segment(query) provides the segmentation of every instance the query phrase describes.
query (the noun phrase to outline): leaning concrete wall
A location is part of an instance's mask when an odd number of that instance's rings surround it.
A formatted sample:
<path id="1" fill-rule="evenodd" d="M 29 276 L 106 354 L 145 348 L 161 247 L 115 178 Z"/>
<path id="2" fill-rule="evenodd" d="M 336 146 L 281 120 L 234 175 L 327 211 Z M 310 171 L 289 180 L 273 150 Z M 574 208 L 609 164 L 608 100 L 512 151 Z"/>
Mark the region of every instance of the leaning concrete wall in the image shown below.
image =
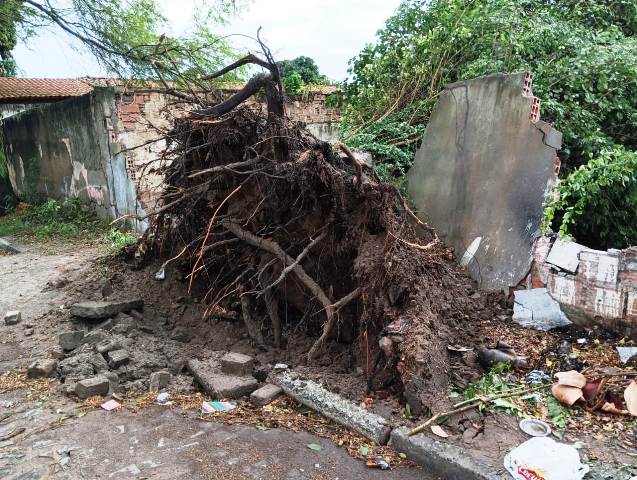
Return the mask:
<path id="1" fill-rule="evenodd" d="M 94 93 L 31 109 L 3 120 L 2 126 L 10 180 L 14 191 L 19 195 L 32 195 L 61 200 L 76 197 L 94 205 L 99 215 L 108 218 L 117 218 L 123 215 L 140 214 L 134 185 L 128 178 L 124 156 L 111 151 L 112 144 L 107 127 L 117 120 L 113 90 L 109 88 L 96 88 Z"/>
<path id="2" fill-rule="evenodd" d="M 534 242 L 539 235 L 544 199 L 556 179 L 556 149 L 560 146 L 561 134 L 539 119 L 539 100 L 531 94 L 531 75 L 522 73 L 511 75 L 498 74 L 448 85 L 442 93 L 428 125 L 413 166 L 408 174 L 408 191 L 422 219 L 431 223 L 446 242 L 454 247 L 456 254 L 482 288 L 498 290 L 514 286 L 527 275 L 532 262 Z"/>

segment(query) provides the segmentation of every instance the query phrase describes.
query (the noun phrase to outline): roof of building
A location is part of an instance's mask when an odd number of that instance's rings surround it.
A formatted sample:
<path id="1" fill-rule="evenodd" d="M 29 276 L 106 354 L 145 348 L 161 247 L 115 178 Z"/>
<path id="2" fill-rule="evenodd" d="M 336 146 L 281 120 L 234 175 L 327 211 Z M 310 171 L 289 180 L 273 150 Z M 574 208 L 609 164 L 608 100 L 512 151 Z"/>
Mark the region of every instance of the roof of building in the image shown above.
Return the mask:
<path id="1" fill-rule="evenodd" d="M 0 103 L 29 103 L 60 100 L 71 97 L 83 95 L 92 91 L 93 87 L 85 81 L 78 79 L 52 79 L 30 78 L 0 77 Z"/>
<path id="2" fill-rule="evenodd" d="M 76 79 L 55 79 L 33 78 L 0 77 L 0 104 L 15 103 L 36 103 L 62 100 L 71 97 L 84 95 L 93 91 L 94 87 L 107 86 L 121 86 L 131 90 L 153 87 L 158 88 L 155 82 L 136 81 L 111 78 L 93 78 L 89 77 Z M 330 94 L 339 90 L 337 86 L 311 86 L 306 93 L 315 93 Z M 244 85 L 240 83 L 227 83 L 219 86 L 223 90 L 239 90 Z"/>

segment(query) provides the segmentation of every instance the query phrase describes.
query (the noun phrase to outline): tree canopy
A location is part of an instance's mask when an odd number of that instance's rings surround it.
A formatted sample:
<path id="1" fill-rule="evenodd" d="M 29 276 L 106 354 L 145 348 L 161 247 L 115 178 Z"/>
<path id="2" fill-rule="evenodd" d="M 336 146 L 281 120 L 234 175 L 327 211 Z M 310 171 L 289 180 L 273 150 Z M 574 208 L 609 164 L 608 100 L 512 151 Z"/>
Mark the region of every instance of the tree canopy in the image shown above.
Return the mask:
<path id="1" fill-rule="evenodd" d="M 542 118 L 555 124 L 564 134 L 563 154 L 566 178 L 561 182 L 561 197 L 547 208 L 547 222 L 596 246 L 621 246 L 637 243 L 637 226 L 634 221 L 626 223 L 627 217 L 634 218 L 637 195 L 635 172 L 637 139 L 637 2 L 630 0 L 605 1 L 541 0 L 405 0 L 378 34 L 376 43 L 368 46 L 350 62 L 351 78 L 345 87 L 348 98 L 344 126 L 350 144 L 368 149 L 380 159 L 379 172 L 388 177 L 401 178 L 413 160 L 414 152 L 439 93 L 447 83 L 497 72 L 532 71 L 535 75 L 533 93 L 542 99 Z"/>
<path id="2" fill-rule="evenodd" d="M 277 62 L 287 93 L 298 93 L 302 90 L 303 86 L 312 85 L 322 85 L 330 83 L 328 79 L 325 75 L 320 74 L 319 69 L 315 62 L 312 58 L 305 56 L 301 56 L 291 60 L 285 60 Z"/>
<path id="3" fill-rule="evenodd" d="M 168 80 L 179 82 L 187 77 L 192 80 L 216 70 L 231 56 L 232 51 L 227 42 L 211 31 L 211 27 L 224 22 L 237 8 L 237 0 L 205 0 L 200 4 L 192 32 L 182 37 L 166 36 L 167 20 L 162 14 L 157 0 L 3 0 L 0 6 L 0 55 L 5 74 L 15 74 L 15 64 L 10 54 L 16 43 L 16 37 L 23 39 L 38 33 L 45 28 L 54 28 L 80 41 L 105 69 L 112 74 L 142 79 L 162 77 Z"/>

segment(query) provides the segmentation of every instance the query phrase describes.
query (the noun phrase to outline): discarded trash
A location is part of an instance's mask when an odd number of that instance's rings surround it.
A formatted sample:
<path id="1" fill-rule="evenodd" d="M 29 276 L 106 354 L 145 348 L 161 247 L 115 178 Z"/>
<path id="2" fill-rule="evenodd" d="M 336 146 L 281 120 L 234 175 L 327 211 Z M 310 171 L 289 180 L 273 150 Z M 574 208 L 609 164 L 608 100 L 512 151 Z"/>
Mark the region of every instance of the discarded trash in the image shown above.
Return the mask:
<path id="1" fill-rule="evenodd" d="M 581 480 L 590 470 L 589 466 L 581 463 L 578 451 L 572 446 L 556 442 L 549 437 L 539 437 L 530 439 L 520 445 L 506 455 L 504 459 L 504 466 L 514 479 L 519 480 Z"/>
<path id="2" fill-rule="evenodd" d="M 314 443 L 309 443 L 311 444 L 307 444 L 307 448 L 312 449 L 310 450 L 318 451 L 322 450 L 322 449 L 321 445 Z"/>
<path id="3" fill-rule="evenodd" d="M 102 409 L 108 412 L 115 410 L 121 407 L 120 403 L 114 400 L 109 400 L 101 405 Z"/>
<path id="4" fill-rule="evenodd" d="M 238 404 L 231 402 L 207 401 L 202 402 L 201 412 L 206 413 L 225 412 L 230 411 L 236 408 Z"/>
<path id="5" fill-rule="evenodd" d="M 162 268 L 160 270 L 156 272 L 154 276 L 155 280 L 161 281 L 165 280 L 165 270 L 166 269 Z"/>
<path id="6" fill-rule="evenodd" d="M 170 397 L 169 393 L 165 392 L 161 392 L 163 393 L 158 394 L 156 400 L 157 403 L 160 404 L 164 405 L 168 403 Z"/>
<path id="7" fill-rule="evenodd" d="M 368 459 L 366 462 L 366 466 L 370 467 L 371 468 L 378 468 L 382 470 L 386 470 L 390 469 L 390 464 L 385 460 L 383 456 L 379 455 L 376 456 L 376 457 L 372 459 Z"/>
<path id="8" fill-rule="evenodd" d="M 480 347 L 478 350 L 478 359 L 484 368 L 490 368 L 499 363 L 508 364 L 508 365 L 524 367 L 527 363 L 526 357 L 517 355 L 514 349 L 510 346 L 503 342 L 499 341 L 495 348 Z"/>
<path id="9" fill-rule="evenodd" d="M 630 384 L 625 390 L 624 397 L 626 404 L 627 409 L 632 416 L 637 416 L 637 382 L 633 380 Z"/>
<path id="10" fill-rule="evenodd" d="M 287 364 L 282 363 L 278 363 L 274 365 L 273 370 L 275 372 L 280 372 L 288 369 L 289 368 Z"/>
<path id="11" fill-rule="evenodd" d="M 444 438 L 448 438 L 449 436 L 444 430 L 443 428 L 438 425 L 432 425 L 431 428 L 432 433 L 433 433 L 438 436 Z"/>
<path id="12" fill-rule="evenodd" d="M 564 372 L 558 372 L 554 375 L 558 380 L 558 384 L 572 387 L 583 388 L 586 384 L 586 377 L 582 374 L 574 370 Z"/>
<path id="13" fill-rule="evenodd" d="M 551 434 L 551 430 L 550 426 L 546 423 L 540 420 L 536 419 L 523 419 L 519 422 L 519 426 L 521 430 L 531 436 L 536 437 L 543 437 L 547 436 Z"/>
<path id="14" fill-rule="evenodd" d="M 587 343 L 587 339 L 585 338 L 579 338 L 578 340 L 577 338 L 577 343 L 581 345 L 585 344 Z"/>
<path id="15" fill-rule="evenodd" d="M 637 347 L 616 347 L 616 349 L 619 355 L 620 359 L 620 361 L 624 364 L 628 363 L 629 360 L 634 357 L 637 356 Z"/>
<path id="16" fill-rule="evenodd" d="M 550 381 L 551 377 L 544 372 L 540 370 L 534 370 L 526 374 L 525 379 L 528 384 L 532 386 L 540 386 L 544 383 Z"/>

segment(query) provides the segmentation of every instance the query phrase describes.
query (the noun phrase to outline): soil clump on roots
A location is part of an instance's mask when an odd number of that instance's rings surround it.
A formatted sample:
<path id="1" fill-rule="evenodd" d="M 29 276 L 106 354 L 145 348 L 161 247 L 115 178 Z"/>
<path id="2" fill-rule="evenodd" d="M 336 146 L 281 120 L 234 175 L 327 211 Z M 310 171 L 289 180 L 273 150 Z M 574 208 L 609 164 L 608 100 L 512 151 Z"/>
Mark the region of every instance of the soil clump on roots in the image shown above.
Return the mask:
<path id="1" fill-rule="evenodd" d="M 193 114 L 176 122 L 163 160 L 164 187 L 157 210 L 150 215 L 151 227 L 137 248 L 163 260 L 164 270 L 180 273 L 191 294 L 203 299 L 206 308 L 204 316 L 231 315 L 242 317 L 253 344 L 262 349 L 288 349 L 300 333 L 312 340 L 300 364 L 330 364 L 336 348 L 347 350 L 352 368 L 361 367 L 368 376 L 368 389 L 404 393 L 414 413 L 446 403 L 451 367 L 446 345 L 467 340 L 471 313 L 484 308 L 485 297 L 471 298 L 476 286 L 454 262 L 451 250 L 438 240 L 435 231 L 417 219 L 396 187 L 382 181 L 343 144 L 338 148 L 315 138 L 300 124 L 274 121 L 248 108 L 240 108 L 213 120 Z"/>

